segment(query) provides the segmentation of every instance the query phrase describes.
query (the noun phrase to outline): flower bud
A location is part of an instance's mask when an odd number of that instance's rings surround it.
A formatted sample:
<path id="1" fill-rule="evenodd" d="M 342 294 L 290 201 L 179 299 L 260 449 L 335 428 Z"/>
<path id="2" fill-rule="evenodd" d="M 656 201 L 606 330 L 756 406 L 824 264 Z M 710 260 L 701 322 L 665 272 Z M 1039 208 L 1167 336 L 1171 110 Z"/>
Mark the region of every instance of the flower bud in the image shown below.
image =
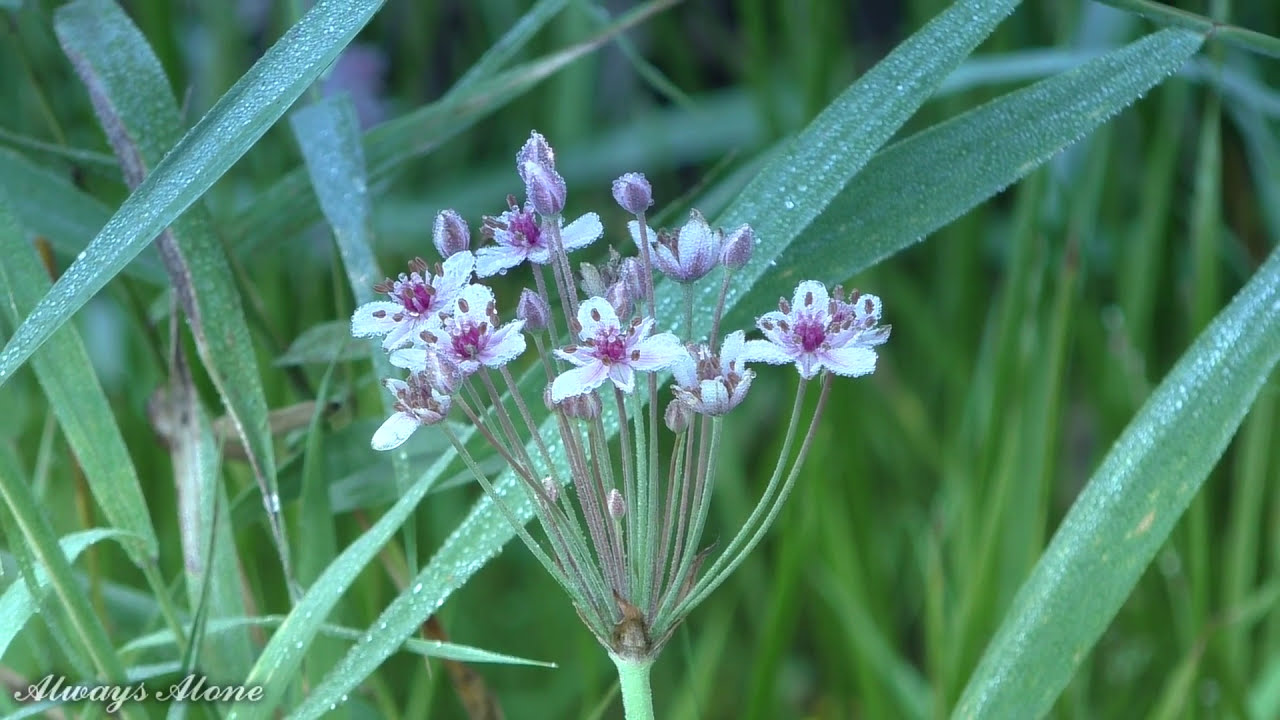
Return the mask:
<path id="1" fill-rule="evenodd" d="M 433 227 L 433 243 L 442 258 L 447 258 L 453 255 L 470 249 L 470 233 L 466 221 L 455 211 L 451 209 L 446 209 L 437 214 Z"/>
<path id="2" fill-rule="evenodd" d="M 590 392 L 585 394 L 565 399 L 561 404 L 561 408 L 568 417 L 586 420 L 593 420 L 601 416 L 602 410 L 602 403 L 597 393 Z"/>
<path id="3" fill-rule="evenodd" d="M 744 224 L 732 232 L 726 240 L 721 251 L 721 263 L 730 270 L 736 270 L 745 266 L 750 260 L 753 252 L 755 240 L 754 232 L 749 225 Z"/>
<path id="4" fill-rule="evenodd" d="M 518 169 L 522 168 L 526 162 L 532 162 L 554 170 L 555 166 L 554 152 L 544 136 L 536 131 L 531 131 L 530 137 L 517 154 L 516 159 Z M 528 181 L 521 173 L 522 180 Z"/>
<path id="5" fill-rule="evenodd" d="M 567 193 L 565 181 L 558 173 L 541 165 L 527 163 L 522 174 L 527 177 L 526 184 L 526 195 L 536 212 L 543 216 L 552 216 L 557 215 L 564 209 Z"/>
<path id="6" fill-rule="evenodd" d="M 644 264 L 637 258 L 629 257 L 621 262 L 619 275 L 621 281 L 625 286 L 633 299 L 645 298 Z"/>
<path id="7" fill-rule="evenodd" d="M 633 215 L 638 215 L 642 213 L 653 204 L 651 185 L 642 173 L 629 172 L 614 180 L 612 186 L 612 193 L 615 200 L 622 208 Z"/>
<path id="8" fill-rule="evenodd" d="M 547 304 L 539 294 L 527 288 L 523 288 L 516 310 L 516 317 L 525 322 L 525 329 L 534 332 L 540 331 L 548 327 L 551 311 Z"/>
<path id="9" fill-rule="evenodd" d="M 607 508 L 610 515 L 613 519 L 619 520 L 626 515 L 626 503 L 621 493 L 615 487 L 609 491 L 607 502 Z"/>
<path id="10" fill-rule="evenodd" d="M 691 422 L 693 412 L 686 404 L 677 399 L 670 401 L 664 413 L 664 420 L 667 427 L 674 433 L 678 434 L 685 431 Z"/>
<path id="11" fill-rule="evenodd" d="M 464 375 L 458 365 L 451 360 L 444 357 L 438 352 L 427 352 L 424 371 L 429 379 L 432 386 L 440 393 L 447 395 L 453 395 L 458 391 L 464 379 Z"/>
<path id="12" fill-rule="evenodd" d="M 555 170 L 554 152 L 543 136 L 535 131 L 516 156 L 517 171 L 525 185 L 528 199 L 538 213 L 545 216 L 556 215 L 563 210 L 567 192 L 564 180 Z"/>
<path id="13" fill-rule="evenodd" d="M 613 284 L 607 289 L 604 297 L 614 309 L 617 315 L 622 321 L 631 318 L 633 307 L 633 298 L 630 292 L 624 283 L 620 281 Z"/>

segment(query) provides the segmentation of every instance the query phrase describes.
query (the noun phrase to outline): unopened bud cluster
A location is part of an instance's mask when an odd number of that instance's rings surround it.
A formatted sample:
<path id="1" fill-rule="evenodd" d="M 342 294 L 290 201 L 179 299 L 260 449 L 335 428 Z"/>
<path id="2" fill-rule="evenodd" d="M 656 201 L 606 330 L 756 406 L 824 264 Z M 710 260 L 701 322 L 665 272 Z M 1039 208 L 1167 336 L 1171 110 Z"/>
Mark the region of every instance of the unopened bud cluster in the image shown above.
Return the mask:
<path id="1" fill-rule="evenodd" d="M 827 399 L 832 375 L 860 376 L 875 370 L 876 347 L 888 339 L 879 298 L 807 281 L 756 321 L 763 338 L 748 339 L 745 331 L 719 332 L 733 275 L 749 265 L 758 239 L 747 224 L 727 231 L 713 226 L 695 209 L 677 229 L 653 229 L 645 217 L 654 200 L 651 184 L 640 173 L 626 173 L 612 183 L 612 197 L 632 218 L 627 227 L 635 253 L 625 257 L 611 248 L 605 263 L 572 265 L 568 253 L 592 244 L 605 233 L 599 214 L 586 213 L 566 223 L 567 188 L 548 140 L 535 131 L 516 156 L 516 171 L 525 188 L 525 203 L 509 195 L 502 213 L 482 218 L 476 250 L 468 223 L 452 209 L 439 212 L 431 234 L 440 262 L 412 261 L 408 273 L 375 286 L 388 299 L 362 305 L 351 318 L 354 336 L 380 336 L 393 364 L 408 371 L 406 379 L 387 379 L 393 413 L 372 437 L 373 448 L 396 448 L 422 426 L 436 425 L 446 433 L 481 484 L 510 511 L 446 417 L 458 414 L 491 445 L 530 495 L 543 532 L 541 541 L 517 528 L 526 545 L 571 595 L 580 615 L 605 648 L 616 655 L 653 657 L 682 620 L 750 552 L 792 487 Z M 806 438 L 795 454 L 785 451 L 757 508 L 708 569 L 701 538 L 721 454 L 722 419 L 743 403 L 757 376 L 750 363 L 794 364 L 802 378 L 784 449 L 802 431 Z M 505 312 L 492 289 L 479 281 L 527 265 L 531 282 Z M 532 346 L 538 357 L 528 365 L 538 388 L 516 381 L 510 366 Z M 705 280 L 718 283 L 718 300 L 712 307 L 694 308 L 695 285 Z M 658 296 L 674 292 L 684 298 L 683 317 L 664 317 Z M 803 394 L 814 379 L 820 387 L 819 401 L 804 421 Z M 620 444 L 615 452 L 607 427 L 617 426 Z"/>

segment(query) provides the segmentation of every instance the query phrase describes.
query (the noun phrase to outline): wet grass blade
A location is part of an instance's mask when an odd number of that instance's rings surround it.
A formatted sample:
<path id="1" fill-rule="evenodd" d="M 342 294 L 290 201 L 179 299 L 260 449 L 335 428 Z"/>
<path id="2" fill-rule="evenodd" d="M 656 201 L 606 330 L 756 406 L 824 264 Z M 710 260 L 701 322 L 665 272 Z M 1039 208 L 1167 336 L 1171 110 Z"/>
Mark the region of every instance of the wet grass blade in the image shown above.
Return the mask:
<path id="1" fill-rule="evenodd" d="M 763 298 L 787 296 L 800 278 L 813 277 L 827 281 L 841 281 L 920 240 L 1020 178 L 1106 121 L 1184 64 L 1199 48 L 1204 38 L 1187 30 L 1171 29 L 1158 32 L 1073 70 L 1004 96 L 897 143 L 878 154 L 796 241 L 764 255 L 778 258 L 779 271 L 764 276 L 750 291 Z M 728 325 L 746 323 L 748 307 L 734 311 Z"/>
<path id="2" fill-rule="evenodd" d="M 63 328 L 32 359 L 32 367 L 64 434 L 84 473 L 90 489 L 110 524 L 129 533 L 132 538 L 123 544 L 132 561 L 141 568 L 155 563 L 157 540 L 134 464 L 83 342 L 75 328 Z M 23 237 L 6 198 L 0 193 L 0 303 L 7 318 L 15 325 L 48 291 L 50 283 L 35 251 Z"/>
<path id="3" fill-rule="evenodd" d="M 1040 717 L 1049 709 L 1126 598 L 1218 460 L 1280 356 L 1280 252 L 1275 252 L 1201 335 L 1159 385 L 1111 449 L 1062 522 L 1043 555 L 1013 601 L 1013 605 L 977 667 L 952 717 Z"/>
<path id="4" fill-rule="evenodd" d="M 320 0 L 251 68 L 172 149 L 122 205 L 39 305 L 30 313 L 0 353 L 0 384 L 4 384 L 43 342 L 226 172 L 321 74 L 382 4 L 382 0 Z"/>
<path id="5" fill-rule="evenodd" d="M 271 527 L 287 580 L 292 583 L 287 542 L 279 512 L 274 453 L 269 427 L 267 405 L 251 341 L 232 273 L 206 210 L 198 202 L 160 233 L 156 241 L 175 291 L 192 330 L 198 352 L 232 420 L 263 493 Z M 119 159 L 127 185 L 135 189 L 142 185 L 181 136 L 180 112 L 161 67 L 141 33 L 114 0 L 79 0 L 59 8 L 55 15 L 55 30 L 62 46 L 86 88 L 108 140 Z"/>
<path id="6" fill-rule="evenodd" d="M 5 504 L 0 510 L 0 524 L 4 525 L 10 544 L 21 543 L 34 559 L 37 568 L 41 567 L 46 571 L 75 650 L 85 658 L 101 680 L 111 683 L 124 683 L 126 679 L 123 665 L 111 644 L 107 633 L 74 575 L 72 568 L 39 504 L 17 458 L 10 447 L 0 444 L 0 500 Z M 144 713 L 136 707 L 123 706 L 121 712 L 124 717 L 145 717 Z"/>
<path id="7" fill-rule="evenodd" d="M 49 586 L 48 574 L 38 567 L 35 572 L 37 583 L 35 595 L 24 581 L 13 582 L 0 596 L 0 658 L 4 657 L 6 651 L 14 639 L 37 611 Z M 120 530 L 95 528 L 71 534 L 59 540 L 60 547 L 68 562 L 73 563 L 86 548 L 98 542 L 109 539 L 124 540 L 136 540 L 127 533 Z"/>

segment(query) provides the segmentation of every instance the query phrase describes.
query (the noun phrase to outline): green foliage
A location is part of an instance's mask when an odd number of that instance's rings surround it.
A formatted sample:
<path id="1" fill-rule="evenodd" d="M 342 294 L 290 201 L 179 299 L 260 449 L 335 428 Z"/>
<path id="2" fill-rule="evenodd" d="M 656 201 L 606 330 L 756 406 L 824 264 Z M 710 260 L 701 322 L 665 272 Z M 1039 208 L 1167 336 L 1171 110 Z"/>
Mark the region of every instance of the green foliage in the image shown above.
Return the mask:
<path id="1" fill-rule="evenodd" d="M 727 326 L 744 327 L 803 279 L 857 284 L 882 296 L 894 333 L 871 379 L 837 388 L 797 489 L 765 542 L 682 628 L 653 671 L 657 717 L 1275 717 L 1280 711 L 1280 482 L 1273 369 L 1280 356 L 1280 146 L 1276 142 L 1279 9 L 1244 5 L 1212 19 L 1146 1 L 1108 2 L 1156 21 L 1075 2 L 1015 9 L 1017 0 L 881 3 L 717 4 L 648 2 L 616 18 L 597 4 L 542 0 L 520 15 L 502 0 L 470 4 L 327 1 L 235 20 L 225 3 L 68 3 L 0 3 L 16 41 L 0 45 L 0 84 L 0 522 L 7 552 L 0 604 L 0 664 L 26 682 L 54 672 L 81 682 L 138 678 L 165 684 L 183 664 L 266 688 L 264 701 L 187 708 L 205 717 L 462 716 L 467 689 L 435 662 L 476 662 L 482 685 L 514 717 L 586 717 L 617 712 L 612 668 L 541 567 L 519 546 L 499 556 L 516 533 L 489 497 L 478 497 L 456 452 L 439 436 L 417 437 L 388 457 L 368 449 L 368 436 L 392 406 L 376 380 L 395 373 L 374 343 L 347 338 L 348 317 L 386 271 L 430 250 L 430 217 L 453 202 L 496 214 L 519 186 L 510 158 L 531 127 L 548 132 L 570 186 L 568 212 L 614 213 L 607 180 L 636 169 L 654 181 L 660 224 L 698 207 L 727 227 L 750 222 L 762 242 L 731 287 Z M 788 370 L 762 367 L 746 407 L 729 416 L 709 538 L 731 539 L 760 494 L 794 379 Z M 384 54 L 386 122 L 361 129 L 362 87 L 329 66 L 361 34 Z M 523 522 L 533 506 L 495 456 L 480 462 Z M 541 404 L 542 369 L 524 366 L 519 387 L 529 404 Z M 450 425 L 471 449 L 484 446 L 470 426 Z M 679 289 L 661 285 L 659 303 L 677 305 Z M 2 694 L 0 711 L 35 712 Z M 163 708 L 136 704 L 124 712 L 142 718 Z M 503 302 L 519 289 L 499 278 Z"/>

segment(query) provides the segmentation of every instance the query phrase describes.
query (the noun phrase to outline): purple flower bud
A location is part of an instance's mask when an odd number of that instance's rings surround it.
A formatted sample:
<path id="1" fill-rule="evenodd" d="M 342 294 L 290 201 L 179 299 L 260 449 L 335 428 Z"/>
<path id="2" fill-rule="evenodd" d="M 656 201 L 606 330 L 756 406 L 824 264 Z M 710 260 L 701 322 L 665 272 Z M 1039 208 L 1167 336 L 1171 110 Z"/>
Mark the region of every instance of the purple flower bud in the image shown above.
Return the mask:
<path id="1" fill-rule="evenodd" d="M 435 389 L 442 394 L 451 395 L 455 394 L 462 384 L 464 377 L 460 367 L 453 361 L 435 352 L 427 352 L 424 371 Z"/>
<path id="2" fill-rule="evenodd" d="M 521 172 L 521 177 L 527 184 L 528 180 L 523 174 L 523 168 L 528 161 L 554 170 L 555 166 L 554 152 L 544 136 L 535 130 L 531 132 L 530 137 L 517 154 L 516 158 L 518 171 Z"/>
<path id="3" fill-rule="evenodd" d="M 621 493 L 616 488 L 612 488 L 608 494 L 607 503 L 608 512 L 613 519 L 619 520 L 626 515 L 626 503 Z"/>
<path id="4" fill-rule="evenodd" d="M 721 251 L 721 263 L 732 271 L 742 268 L 749 262 L 753 252 L 755 240 L 754 232 L 749 225 L 744 224 L 729 234 Z"/>
<path id="5" fill-rule="evenodd" d="M 644 265 L 638 258 L 630 257 L 622 261 L 619 272 L 620 280 L 625 286 L 633 299 L 645 298 Z"/>
<path id="6" fill-rule="evenodd" d="M 599 417 L 602 411 L 602 403 L 597 393 L 592 392 L 566 399 L 560 406 L 568 417 L 586 420 L 593 420 Z"/>
<path id="7" fill-rule="evenodd" d="M 651 185 L 642 173 L 629 172 L 614 180 L 612 186 L 612 193 L 615 200 L 623 209 L 634 215 L 638 215 L 642 213 L 653 204 Z"/>
<path id="8" fill-rule="evenodd" d="M 614 309 L 619 319 L 624 321 L 630 318 L 633 310 L 633 298 L 629 290 L 623 282 L 616 282 L 607 289 L 604 297 Z"/>
<path id="9" fill-rule="evenodd" d="M 516 156 L 517 171 L 525 185 L 528 199 L 538 213 L 545 216 L 558 215 L 564 208 L 567 191 L 564 179 L 555 170 L 554 152 L 543 136 L 535 131 Z"/>
<path id="10" fill-rule="evenodd" d="M 470 233 L 466 221 L 455 211 L 451 209 L 446 209 L 437 214 L 433 227 L 433 243 L 443 259 L 470 249 Z"/>
<path id="11" fill-rule="evenodd" d="M 527 288 L 523 288 L 516 312 L 517 319 L 525 321 L 524 329 L 535 332 L 545 329 L 548 325 L 550 318 L 550 308 L 540 295 Z"/>
<path id="12" fill-rule="evenodd" d="M 686 430 L 691 421 L 693 412 L 688 406 L 676 398 L 670 402 L 667 407 L 664 414 L 664 421 L 669 430 L 674 433 L 680 433 Z"/>
<path id="13" fill-rule="evenodd" d="M 566 200 L 567 190 L 564 179 L 555 171 L 533 163 L 528 163 L 525 167 L 524 175 L 529 178 L 526 182 L 526 195 L 536 211 L 543 216 L 556 216 L 563 210 Z"/>

